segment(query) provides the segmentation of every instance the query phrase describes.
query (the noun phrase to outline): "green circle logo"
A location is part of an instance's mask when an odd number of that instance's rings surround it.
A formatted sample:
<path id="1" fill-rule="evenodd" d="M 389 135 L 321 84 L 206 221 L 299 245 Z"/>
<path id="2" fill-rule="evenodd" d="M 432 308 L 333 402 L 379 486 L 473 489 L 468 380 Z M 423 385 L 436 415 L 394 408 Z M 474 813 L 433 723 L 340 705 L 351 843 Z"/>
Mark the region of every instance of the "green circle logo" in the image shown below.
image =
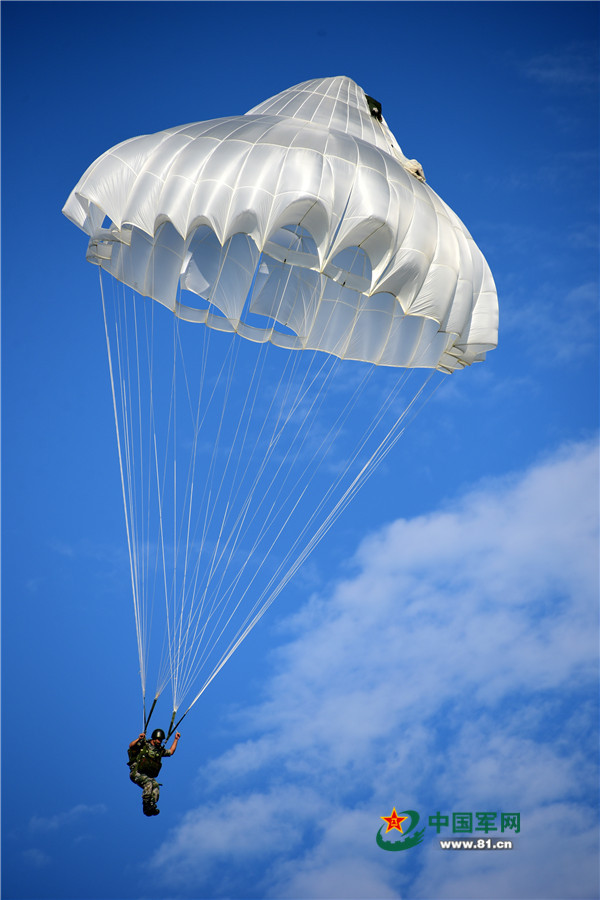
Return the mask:
<path id="1" fill-rule="evenodd" d="M 376 842 L 381 849 L 388 851 L 399 851 L 411 848 L 420 843 L 423 839 L 425 828 L 410 835 L 418 824 L 420 818 L 418 813 L 413 810 L 406 810 L 398 814 L 394 808 L 391 816 L 382 816 L 381 818 L 387 823 L 386 834 L 395 829 L 406 837 L 396 841 L 385 840 L 381 833 L 385 825 L 382 825 L 379 829 L 376 836 Z"/>

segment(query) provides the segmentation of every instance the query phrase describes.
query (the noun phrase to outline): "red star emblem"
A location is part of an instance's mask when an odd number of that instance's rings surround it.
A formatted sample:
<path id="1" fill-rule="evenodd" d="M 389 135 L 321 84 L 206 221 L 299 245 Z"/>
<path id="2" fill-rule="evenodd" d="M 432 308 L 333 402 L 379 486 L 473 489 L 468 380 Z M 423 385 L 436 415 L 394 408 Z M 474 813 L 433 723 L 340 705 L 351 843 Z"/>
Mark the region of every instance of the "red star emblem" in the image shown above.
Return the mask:
<path id="1" fill-rule="evenodd" d="M 396 829 L 403 833 L 403 830 L 401 826 L 401 823 L 408 819 L 408 816 L 398 816 L 398 815 L 394 806 L 393 810 L 392 815 L 388 817 L 381 817 L 387 824 L 386 833 L 394 829 Z"/>

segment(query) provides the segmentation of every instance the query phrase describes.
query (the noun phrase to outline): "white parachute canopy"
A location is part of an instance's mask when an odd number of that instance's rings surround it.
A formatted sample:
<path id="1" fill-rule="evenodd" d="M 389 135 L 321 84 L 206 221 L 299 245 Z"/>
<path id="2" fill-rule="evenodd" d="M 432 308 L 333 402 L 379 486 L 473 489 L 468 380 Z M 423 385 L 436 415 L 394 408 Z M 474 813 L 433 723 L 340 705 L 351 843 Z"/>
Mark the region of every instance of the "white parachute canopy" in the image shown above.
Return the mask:
<path id="1" fill-rule="evenodd" d="M 347 76 L 312 80 L 282 92 L 242 115 L 186 125 L 129 140 L 107 151 L 88 168 L 70 195 L 62 212 L 89 235 L 87 258 L 110 275 L 110 296 L 103 296 L 120 456 L 143 697 L 151 668 L 157 671 L 156 697 L 171 683 L 174 714 L 191 694 L 190 708 L 402 432 L 425 385 L 412 386 L 420 369 L 426 383 L 434 371 L 448 373 L 484 359 L 497 342 L 498 303 L 490 268 L 461 221 L 426 183 L 418 161 L 406 159 L 373 100 Z M 179 326 L 179 320 L 208 327 Z"/>

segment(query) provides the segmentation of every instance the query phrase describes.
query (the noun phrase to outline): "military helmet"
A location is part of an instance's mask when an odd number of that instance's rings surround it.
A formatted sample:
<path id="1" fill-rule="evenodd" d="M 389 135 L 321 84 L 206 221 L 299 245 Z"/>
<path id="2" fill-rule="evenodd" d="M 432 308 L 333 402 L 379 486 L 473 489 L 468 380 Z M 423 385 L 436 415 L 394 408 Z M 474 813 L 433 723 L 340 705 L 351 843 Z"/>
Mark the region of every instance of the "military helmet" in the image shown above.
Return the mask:
<path id="1" fill-rule="evenodd" d="M 165 740 L 165 734 L 163 730 L 161 729 L 156 729 L 152 732 L 151 739 L 152 740 L 157 740 L 161 741 L 161 742 Z"/>

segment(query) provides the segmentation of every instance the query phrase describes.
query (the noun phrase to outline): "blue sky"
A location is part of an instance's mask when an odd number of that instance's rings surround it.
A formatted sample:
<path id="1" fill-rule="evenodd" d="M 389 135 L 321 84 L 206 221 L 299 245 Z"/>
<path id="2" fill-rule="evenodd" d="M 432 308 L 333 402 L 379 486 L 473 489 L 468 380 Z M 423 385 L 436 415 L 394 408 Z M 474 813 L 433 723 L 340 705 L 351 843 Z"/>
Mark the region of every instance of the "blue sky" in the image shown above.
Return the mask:
<path id="1" fill-rule="evenodd" d="M 596 3 L 148 3 L 2 3 L 3 760 L 3 895 L 9 900 L 87 898 L 462 898 L 597 898 L 598 594 L 598 8 Z M 385 117 L 406 155 L 422 162 L 428 182 L 464 221 L 492 267 L 501 303 L 500 344 L 485 363 L 449 378 L 308 563 L 219 675 L 186 721 L 177 756 L 164 764 L 160 817 L 145 820 L 125 765 L 127 743 L 139 732 L 139 681 L 117 460 L 97 274 L 85 260 L 85 238 L 59 212 L 82 171 L 105 149 L 130 137 L 189 122 L 241 113 L 294 83 L 341 73 L 382 101 Z M 424 843 L 402 854 L 383 853 L 374 841 L 378 828 L 393 807 L 428 814 L 491 810 L 522 813 L 516 851 L 499 853 L 443 853 L 431 828 Z"/>

